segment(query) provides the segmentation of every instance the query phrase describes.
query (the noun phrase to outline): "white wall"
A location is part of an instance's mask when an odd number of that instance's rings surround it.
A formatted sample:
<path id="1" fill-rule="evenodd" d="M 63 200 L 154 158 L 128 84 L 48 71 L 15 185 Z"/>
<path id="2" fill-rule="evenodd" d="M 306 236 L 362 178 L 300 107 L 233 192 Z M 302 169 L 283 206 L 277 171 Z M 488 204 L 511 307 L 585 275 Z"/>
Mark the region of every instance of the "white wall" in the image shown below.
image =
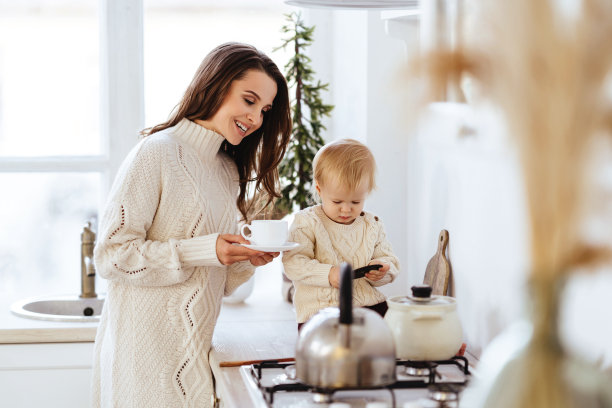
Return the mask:
<path id="1" fill-rule="evenodd" d="M 327 140 L 349 136 L 364 141 L 374 152 L 379 168 L 379 189 L 368 199 L 367 208 L 381 216 L 401 264 L 401 279 L 384 289 L 387 295 L 407 294 L 411 285 L 421 282 L 428 261 L 436 251 L 438 234 L 442 228 L 449 230 L 448 256 L 452 267 L 454 293 L 456 297 L 468 347 L 477 353 L 513 322 L 525 316 L 528 251 L 527 217 L 520 167 L 509 137 L 494 110 L 480 105 L 475 111 L 465 105 L 439 104 L 430 106 L 419 124 L 409 121 L 410 114 L 404 101 L 409 90 L 397 75 L 405 66 L 408 55 L 419 52 L 419 44 L 426 43 L 411 19 L 384 20 L 379 11 L 347 11 L 312 9 L 306 12 L 307 24 L 316 24 L 316 42 L 310 50 L 314 68 L 320 77 L 331 84 L 331 102 L 336 105 L 328 125 Z M 572 351 L 600 364 L 612 367 L 612 326 L 603 322 L 612 306 L 612 278 L 609 270 L 588 276 L 579 276 L 570 283 L 563 307 L 561 327 L 564 341 Z M 607 180 L 612 192 L 612 171 Z M 607 225 L 612 225 L 610 208 Z M 596 296 L 589 295 L 595 288 Z"/>
<path id="2" fill-rule="evenodd" d="M 436 251 L 438 235 L 441 229 L 448 229 L 450 237 L 448 251 L 453 273 L 453 288 L 458 300 L 467 343 L 477 351 L 519 314 L 521 302 L 515 299 L 521 292 L 525 255 L 523 233 L 524 221 L 516 222 L 523 217 L 515 163 L 505 154 L 501 137 L 491 130 L 469 140 L 463 140 L 458 136 L 466 110 L 463 106 L 439 105 L 429 111 L 419 128 L 405 102 L 408 90 L 401 76 L 406 75 L 408 56 L 420 52 L 419 20 L 405 20 L 383 19 L 379 11 L 335 11 L 311 8 L 307 13 L 308 23 L 316 25 L 317 40 L 312 49 L 311 56 L 315 70 L 330 85 L 332 102 L 336 105 L 328 126 L 327 141 L 342 137 L 354 137 L 367 143 L 375 155 L 379 168 L 378 180 L 379 188 L 368 200 L 366 207 L 383 218 L 388 235 L 401 262 L 401 278 L 384 289 L 387 295 L 408 294 L 410 286 L 422 282 L 427 263 Z M 509 258 L 508 251 L 516 255 Z"/>
<path id="3" fill-rule="evenodd" d="M 370 147 L 377 161 L 378 170 L 377 179 L 378 188 L 367 200 L 366 209 L 379 215 L 384 223 L 388 237 L 401 263 L 401 273 L 396 282 L 381 289 L 388 295 L 405 294 L 409 283 L 410 272 L 408 268 L 406 227 L 407 229 L 407 186 L 405 180 L 407 157 L 407 131 L 398 117 L 402 110 L 393 99 L 398 80 L 394 72 L 399 72 L 406 60 L 406 47 L 404 41 L 387 36 L 385 32 L 385 21 L 380 18 L 380 12 L 357 10 L 346 11 L 322 9 L 308 9 L 305 13 L 306 24 L 315 25 L 315 42 L 311 48 L 310 53 L 317 76 L 324 82 L 330 83 L 330 93 L 326 96 L 326 101 L 335 105 L 331 118 L 327 123 L 326 141 L 349 137 L 362 141 Z"/>
<path id="4" fill-rule="evenodd" d="M 449 231 L 448 255 L 452 268 L 453 285 L 467 344 L 476 353 L 511 322 L 523 316 L 523 292 L 527 262 L 526 217 L 523 188 L 516 155 L 492 113 L 483 109 L 476 112 L 464 104 L 438 103 L 431 105 L 421 118 L 419 134 L 413 140 L 413 154 L 408 182 L 414 210 L 409 220 L 411 227 L 409 234 L 414 237 L 412 248 L 412 260 L 415 265 L 425 265 L 435 249 L 433 245 L 441 228 Z"/>

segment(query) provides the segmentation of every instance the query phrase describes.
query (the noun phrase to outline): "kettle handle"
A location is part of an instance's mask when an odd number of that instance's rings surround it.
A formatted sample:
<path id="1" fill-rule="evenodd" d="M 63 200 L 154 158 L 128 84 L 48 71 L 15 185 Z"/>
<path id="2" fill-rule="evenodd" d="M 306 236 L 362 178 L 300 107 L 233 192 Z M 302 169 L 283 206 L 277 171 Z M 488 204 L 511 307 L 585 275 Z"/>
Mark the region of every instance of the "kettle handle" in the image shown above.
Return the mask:
<path id="1" fill-rule="evenodd" d="M 349 263 L 344 262 L 340 266 L 340 283 L 339 306 L 340 312 L 339 323 L 349 325 L 353 323 L 352 302 L 353 269 Z"/>

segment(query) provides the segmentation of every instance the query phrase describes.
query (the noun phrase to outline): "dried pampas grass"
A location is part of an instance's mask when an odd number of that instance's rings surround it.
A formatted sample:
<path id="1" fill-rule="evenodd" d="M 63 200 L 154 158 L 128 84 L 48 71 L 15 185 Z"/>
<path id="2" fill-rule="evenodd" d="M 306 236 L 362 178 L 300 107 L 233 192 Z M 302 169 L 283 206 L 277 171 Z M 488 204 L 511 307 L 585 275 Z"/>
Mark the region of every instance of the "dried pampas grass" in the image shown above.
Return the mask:
<path id="1" fill-rule="evenodd" d="M 425 55 L 414 68 L 429 78 L 430 97 L 439 95 L 449 82 L 466 75 L 474 79 L 486 97 L 500 106 L 505 114 L 510 132 L 519 148 L 526 186 L 530 219 L 531 261 L 530 279 L 534 330 L 532 339 L 523 357 L 529 364 L 523 366 L 516 390 L 506 390 L 508 396 L 516 393 L 515 397 L 502 406 L 541 407 L 555 407 L 576 406 L 575 395 L 564 385 L 563 370 L 564 355 L 558 339 L 557 323 L 559 303 L 565 278 L 571 271 L 610 259 L 610 250 L 592 247 L 581 237 L 580 226 L 590 186 L 586 174 L 589 151 L 598 136 L 611 134 L 612 124 L 609 102 L 605 94 L 606 81 L 612 73 L 612 0 L 588 0 L 564 3 L 577 6 L 572 10 L 563 9 L 553 0 L 523 0 L 503 1 L 479 2 L 476 17 L 470 27 L 475 35 L 462 41 L 462 50 L 438 50 Z"/>

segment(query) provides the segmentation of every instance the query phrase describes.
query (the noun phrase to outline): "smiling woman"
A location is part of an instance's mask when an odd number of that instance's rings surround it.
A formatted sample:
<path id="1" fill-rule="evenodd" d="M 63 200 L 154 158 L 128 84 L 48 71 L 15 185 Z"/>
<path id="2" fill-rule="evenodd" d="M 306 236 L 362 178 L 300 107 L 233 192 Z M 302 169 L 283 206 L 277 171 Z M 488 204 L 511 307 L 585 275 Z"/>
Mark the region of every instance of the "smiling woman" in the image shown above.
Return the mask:
<path id="1" fill-rule="evenodd" d="M 250 243 L 238 233 L 240 215 L 246 222 L 257 212 L 259 203 L 268 202 L 279 195 L 277 167 L 285 153 L 291 132 L 290 106 L 286 80 L 274 62 L 264 53 L 249 44 L 229 42 L 216 47 L 206 55 L 183 96 L 168 120 L 142 132 L 145 138 L 133 148 L 120 167 L 102 217 L 94 258 L 98 274 L 108 280 L 108 293 L 96 335 L 93 369 L 93 407 L 114 407 L 127 400 L 134 406 L 209 406 L 214 387 L 207 358 L 223 295 L 230 295 L 253 275 L 255 268 L 271 262 L 279 253 L 265 252 L 236 245 Z M 247 127 L 246 133 L 238 124 Z"/>
<path id="2" fill-rule="evenodd" d="M 263 121 L 264 114 L 270 110 L 277 91 L 277 87 L 273 79 L 265 73 L 260 71 L 251 70 L 246 72 L 244 78 L 233 82 L 223 105 L 212 118 L 204 120 L 195 120 L 198 124 L 224 135 L 230 144 L 237 145 L 246 137 L 259 129 Z"/>
<path id="3" fill-rule="evenodd" d="M 150 124 L 163 122 L 182 93 L 201 56 L 220 42 L 236 40 L 252 42 L 277 60 L 280 67 L 287 59 L 283 52 L 273 53 L 287 8 L 281 0 L 246 1 L 236 0 L 223 2 L 182 0 L 106 0 L 99 2 L 33 0 L 26 2 L 0 0 L 0 191 L 4 191 L 0 211 L 0 293 L 7 303 L 30 296 L 79 292 L 79 238 L 83 225 L 98 214 L 120 161 L 137 141 L 137 132 Z M 123 33 L 118 45 L 112 43 L 111 33 Z M 101 293 L 106 290 L 105 281 L 96 282 Z M 123 53 L 131 56 L 127 65 Z M 253 21 L 257 21 L 257 30 L 253 30 Z"/>

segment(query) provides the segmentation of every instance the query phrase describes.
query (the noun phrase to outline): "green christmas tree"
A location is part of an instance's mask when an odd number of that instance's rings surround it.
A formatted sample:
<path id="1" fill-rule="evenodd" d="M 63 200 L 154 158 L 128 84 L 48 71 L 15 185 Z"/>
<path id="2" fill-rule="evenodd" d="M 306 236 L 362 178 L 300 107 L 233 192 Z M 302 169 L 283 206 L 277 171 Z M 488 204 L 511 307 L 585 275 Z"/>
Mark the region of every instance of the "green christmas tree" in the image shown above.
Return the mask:
<path id="1" fill-rule="evenodd" d="M 286 15 L 288 24 L 283 26 L 281 31 L 287 35 L 279 49 L 293 48 L 294 55 L 285 66 L 285 75 L 291 90 L 294 94 L 292 101 L 292 115 L 293 119 L 292 138 L 285 156 L 279 167 L 279 172 L 282 189 L 281 196 L 275 203 L 276 210 L 282 214 L 286 214 L 296 210 L 305 208 L 312 204 L 310 196 L 312 181 L 312 162 L 316 153 L 325 144 L 320 132 L 326 129 L 322 122 L 323 116 L 329 116 L 334 106 L 324 104 L 320 95 L 322 91 L 327 90 L 328 84 L 323 84 L 314 78 L 315 73 L 310 65 L 311 59 L 304 53 L 306 48 L 313 43 L 314 26 L 310 27 L 305 26 L 300 14 L 295 12 Z"/>

